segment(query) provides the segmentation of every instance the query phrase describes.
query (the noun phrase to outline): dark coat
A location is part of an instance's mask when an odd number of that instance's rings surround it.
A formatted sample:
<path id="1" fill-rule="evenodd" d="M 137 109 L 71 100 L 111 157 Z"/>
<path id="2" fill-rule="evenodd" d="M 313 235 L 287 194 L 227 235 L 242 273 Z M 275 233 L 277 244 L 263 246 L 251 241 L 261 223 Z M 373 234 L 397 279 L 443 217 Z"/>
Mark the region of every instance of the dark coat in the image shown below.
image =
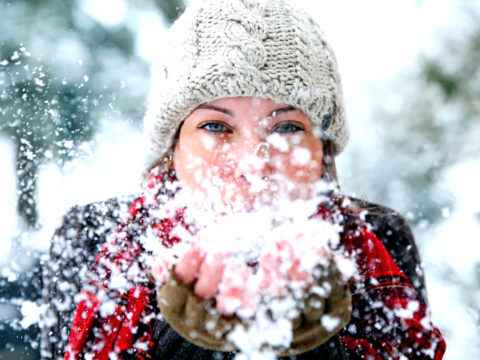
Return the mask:
<path id="1" fill-rule="evenodd" d="M 124 219 L 130 204 L 136 197 L 130 196 L 71 208 L 63 218 L 52 239 L 49 257 L 44 266 L 44 302 L 47 308 L 42 329 L 42 359 L 63 359 L 66 346 L 77 303 L 77 296 L 80 292 L 85 274 L 103 245 L 108 234 Z M 424 277 L 418 250 L 409 227 L 401 216 L 392 210 L 382 206 L 354 199 L 356 204 L 367 211 L 366 220 L 390 253 L 397 264 L 407 276 L 423 300 L 427 302 Z M 215 353 L 198 347 L 181 338 L 165 321 L 157 320 L 153 330 L 153 338 L 157 345 L 154 351 L 154 359 L 226 359 L 234 357 L 227 353 Z M 334 336 L 325 344 L 316 349 L 296 357 L 297 360 L 322 359 L 347 359 L 339 336 Z"/>

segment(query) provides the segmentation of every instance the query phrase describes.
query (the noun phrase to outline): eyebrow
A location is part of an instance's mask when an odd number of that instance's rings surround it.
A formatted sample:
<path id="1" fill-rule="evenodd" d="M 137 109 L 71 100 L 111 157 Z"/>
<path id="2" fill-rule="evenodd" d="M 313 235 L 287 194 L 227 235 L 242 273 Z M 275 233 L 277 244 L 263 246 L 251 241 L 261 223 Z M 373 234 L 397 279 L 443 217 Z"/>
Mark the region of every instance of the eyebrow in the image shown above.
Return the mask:
<path id="1" fill-rule="evenodd" d="M 221 107 L 216 106 L 209 104 L 203 104 L 198 107 L 199 108 L 217 111 L 226 114 L 230 116 L 235 116 L 234 112 L 231 111 Z M 299 110 L 292 106 L 285 106 L 287 107 L 280 108 L 272 111 L 267 117 L 275 117 L 287 112 Z"/>
<path id="2" fill-rule="evenodd" d="M 275 117 L 287 112 L 299 110 L 292 106 L 285 106 L 287 107 L 280 108 L 273 111 L 267 116 L 269 117 Z"/>
<path id="3" fill-rule="evenodd" d="M 199 108 L 211 110 L 217 111 L 228 115 L 230 116 L 234 116 L 234 113 L 224 108 L 208 104 L 203 104 L 197 107 Z"/>

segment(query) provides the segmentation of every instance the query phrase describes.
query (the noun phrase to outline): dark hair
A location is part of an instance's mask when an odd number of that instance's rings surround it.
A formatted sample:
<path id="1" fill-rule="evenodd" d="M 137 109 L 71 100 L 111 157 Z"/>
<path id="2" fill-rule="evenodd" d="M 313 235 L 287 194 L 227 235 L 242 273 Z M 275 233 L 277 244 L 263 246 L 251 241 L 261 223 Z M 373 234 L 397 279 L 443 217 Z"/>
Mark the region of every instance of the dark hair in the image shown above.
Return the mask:
<path id="1" fill-rule="evenodd" d="M 174 137 L 173 142 L 169 150 L 161 157 L 155 160 L 146 168 L 145 178 L 151 170 L 156 167 L 160 165 L 165 168 L 172 169 L 173 167 L 173 152 L 178 141 L 182 127 L 184 122 L 182 121 L 179 126 L 176 132 Z"/>
<path id="2" fill-rule="evenodd" d="M 322 172 L 322 178 L 328 181 L 333 181 L 338 185 L 338 178 L 335 160 L 335 150 L 334 145 L 332 141 L 328 139 L 322 140 L 323 146 Z"/>

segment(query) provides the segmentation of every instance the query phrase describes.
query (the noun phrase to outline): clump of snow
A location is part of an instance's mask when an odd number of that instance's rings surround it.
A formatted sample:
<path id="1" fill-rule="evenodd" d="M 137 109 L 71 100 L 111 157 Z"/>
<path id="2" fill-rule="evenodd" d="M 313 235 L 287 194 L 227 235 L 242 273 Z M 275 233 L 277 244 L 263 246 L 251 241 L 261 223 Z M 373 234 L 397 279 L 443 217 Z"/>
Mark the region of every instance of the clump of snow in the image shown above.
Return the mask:
<path id="1" fill-rule="evenodd" d="M 321 322 L 327 331 L 331 331 L 335 329 L 340 323 L 340 319 L 336 317 L 333 317 L 327 314 L 327 315 L 322 316 Z"/>
<path id="2" fill-rule="evenodd" d="M 294 149 L 293 154 L 295 163 L 299 165 L 307 165 L 308 163 L 311 159 L 311 152 L 307 149 L 299 147 Z"/>
<path id="3" fill-rule="evenodd" d="M 409 319 L 413 319 L 415 314 L 415 312 L 419 310 L 420 305 L 418 301 L 409 301 L 406 308 L 400 308 L 394 309 L 394 312 L 397 317 L 402 318 Z M 430 324 L 426 326 L 430 327 Z"/>
<path id="4" fill-rule="evenodd" d="M 267 309 L 263 309 L 257 313 L 256 321 L 252 323 L 247 327 L 243 325 L 237 325 L 232 332 L 229 332 L 228 339 L 233 342 L 248 359 L 275 359 L 275 353 L 270 349 L 265 346 L 287 348 L 292 340 L 292 324 L 290 319 L 286 317 L 281 317 L 273 319 L 269 316 Z M 237 358 L 242 360 L 242 355 Z"/>
<path id="5" fill-rule="evenodd" d="M 183 240 L 170 248 L 159 247 L 156 231 L 149 232 L 144 239 L 144 245 L 154 256 L 148 260 L 154 269 L 156 278 L 167 280 L 169 271 L 193 246 L 207 254 L 207 259 L 227 258 L 224 280 L 231 277 L 230 286 L 241 285 L 240 273 L 234 274 L 244 264 L 253 264 L 244 291 L 252 296 L 248 308 L 243 308 L 241 298 L 230 298 L 225 307 L 245 321 L 228 333 L 228 339 L 235 344 L 241 353 L 237 359 L 274 359 L 277 349 L 289 349 L 293 335 L 293 320 L 301 314 L 307 294 L 314 293 L 325 298 L 329 296 L 331 289 L 330 284 L 315 285 L 315 279 L 326 275 L 325 271 L 317 271 L 319 267 L 327 267 L 332 251 L 338 245 L 340 226 L 316 217 L 310 218 L 317 210 L 319 203 L 326 200 L 325 190 L 329 187 L 322 183 L 317 189 L 316 196 L 308 200 L 293 200 L 280 192 L 274 203 L 257 203 L 250 209 L 222 204 L 219 197 L 206 199 L 205 195 L 193 194 L 185 189 L 178 190 L 173 200 L 153 211 L 153 216 L 159 218 L 172 217 L 176 209 L 183 209 L 185 222 L 196 230 L 188 232 L 183 225 L 177 225 L 171 233 Z M 334 259 L 339 261 L 339 267 L 345 279 L 351 276 L 355 268 L 351 260 L 335 254 Z M 333 330 L 338 326 L 340 318 L 324 316 L 320 321 L 327 330 Z M 298 266 L 297 279 L 291 277 L 290 271 L 294 266 Z M 264 265 L 268 259 L 274 267 L 270 273 Z"/>
<path id="6" fill-rule="evenodd" d="M 277 133 L 273 133 L 267 137 L 267 143 L 273 147 L 274 148 L 282 152 L 286 152 L 289 150 L 290 146 L 288 142 L 285 138 L 285 137 Z"/>
<path id="7" fill-rule="evenodd" d="M 27 328 L 30 326 L 39 322 L 42 311 L 42 308 L 34 302 L 30 301 L 24 301 L 22 304 L 21 308 L 22 320 L 21 319 L 20 324 L 23 328 Z"/>

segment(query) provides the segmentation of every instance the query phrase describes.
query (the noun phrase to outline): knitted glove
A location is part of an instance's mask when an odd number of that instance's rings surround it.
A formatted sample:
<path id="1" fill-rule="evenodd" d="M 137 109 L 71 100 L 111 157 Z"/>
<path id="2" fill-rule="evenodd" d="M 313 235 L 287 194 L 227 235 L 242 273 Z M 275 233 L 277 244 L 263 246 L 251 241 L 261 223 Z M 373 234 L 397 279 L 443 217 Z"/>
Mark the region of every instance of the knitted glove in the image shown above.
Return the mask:
<path id="1" fill-rule="evenodd" d="M 315 293 L 310 293 L 308 297 L 304 300 L 304 305 L 302 314 L 293 332 L 293 340 L 291 346 L 280 354 L 282 356 L 288 356 L 302 353 L 314 349 L 327 341 L 340 330 L 350 321 L 351 311 L 351 296 L 346 282 L 342 277 L 333 259 L 330 259 L 328 268 L 323 270 L 326 275 L 316 281 L 323 288 L 330 287 L 330 293 L 325 297 Z"/>
<path id="2" fill-rule="evenodd" d="M 293 339 L 288 349 L 282 348 L 274 349 L 279 356 L 290 356 L 305 352 L 317 347 L 325 342 L 348 323 L 351 313 L 351 299 L 346 282 L 342 277 L 331 254 L 327 265 L 317 266 L 315 270 L 315 281 L 305 291 L 298 308 L 300 315 L 291 320 L 293 331 Z M 227 339 L 228 333 L 238 324 L 247 327 L 251 325 L 252 319 L 241 318 L 236 315 L 227 317 L 220 315 L 215 306 L 215 300 L 201 300 L 193 293 L 193 285 L 186 285 L 179 281 L 172 270 L 168 279 L 165 283 L 160 284 L 157 290 L 157 299 L 161 312 L 165 319 L 178 333 L 189 341 L 206 349 L 225 351 L 231 351 L 236 349 L 235 345 Z"/>

